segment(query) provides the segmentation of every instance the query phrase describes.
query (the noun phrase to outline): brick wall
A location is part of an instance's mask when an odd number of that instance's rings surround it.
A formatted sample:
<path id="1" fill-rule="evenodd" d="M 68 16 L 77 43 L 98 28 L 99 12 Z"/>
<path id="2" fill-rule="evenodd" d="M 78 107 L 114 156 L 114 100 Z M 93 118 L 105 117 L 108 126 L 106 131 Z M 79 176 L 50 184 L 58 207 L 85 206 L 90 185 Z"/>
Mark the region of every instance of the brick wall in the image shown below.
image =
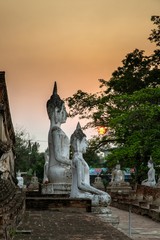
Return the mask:
<path id="1" fill-rule="evenodd" d="M 22 220 L 25 209 L 25 194 L 18 188 L 17 188 L 10 178 L 6 180 L 0 179 L 0 239 L 8 240 L 12 239 L 16 231 L 16 228 L 20 221 Z"/>
<path id="2" fill-rule="evenodd" d="M 121 192 L 108 192 L 111 196 L 112 200 L 111 202 L 111 206 L 116 207 L 123 210 L 129 211 L 129 208 L 133 210 L 131 211 L 137 214 L 145 215 L 153 219 L 153 220 L 160 221 L 160 188 L 156 187 L 150 187 L 141 185 L 137 185 L 137 188 L 127 193 Z"/>

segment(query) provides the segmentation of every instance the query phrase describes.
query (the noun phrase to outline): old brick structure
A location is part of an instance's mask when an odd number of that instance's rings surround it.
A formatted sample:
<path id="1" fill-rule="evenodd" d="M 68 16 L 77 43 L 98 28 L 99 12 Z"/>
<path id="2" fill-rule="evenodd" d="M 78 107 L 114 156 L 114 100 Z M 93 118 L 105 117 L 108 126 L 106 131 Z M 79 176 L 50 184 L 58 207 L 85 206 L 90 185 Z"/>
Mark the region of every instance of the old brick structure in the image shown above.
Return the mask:
<path id="1" fill-rule="evenodd" d="M 25 209 L 25 196 L 23 192 L 16 186 L 14 165 L 15 161 L 14 144 L 15 146 L 15 136 L 11 117 L 8 98 L 7 89 L 5 81 L 5 72 L 0 72 L 0 239 L 8 240 L 12 239 L 15 232 L 17 226 L 21 219 Z"/>
<path id="2" fill-rule="evenodd" d="M 147 216 L 152 219 L 156 221 L 160 221 L 160 188 L 158 187 L 152 187 L 140 185 L 137 185 L 136 189 L 129 192 L 110 192 L 112 200 L 111 205 L 111 206 L 124 210 L 129 210 L 129 206 L 131 208 L 134 213 Z"/>

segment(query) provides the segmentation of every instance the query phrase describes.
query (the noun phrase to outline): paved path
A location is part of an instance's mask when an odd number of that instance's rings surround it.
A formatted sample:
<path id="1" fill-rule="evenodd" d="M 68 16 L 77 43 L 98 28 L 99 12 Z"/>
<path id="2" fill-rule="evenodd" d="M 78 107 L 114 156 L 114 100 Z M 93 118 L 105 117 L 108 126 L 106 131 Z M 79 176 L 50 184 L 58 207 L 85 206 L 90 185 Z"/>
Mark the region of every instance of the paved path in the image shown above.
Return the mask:
<path id="1" fill-rule="evenodd" d="M 131 236 L 133 239 L 150 240 L 154 239 L 155 240 L 159 239 L 160 240 L 160 222 L 156 222 L 146 216 L 136 215 L 138 214 L 131 213 Z M 129 212 L 122 210 L 116 208 L 110 207 L 113 215 L 118 215 L 119 217 L 120 222 L 118 226 L 118 229 L 128 235 L 129 235 Z"/>
<path id="2" fill-rule="evenodd" d="M 19 226 L 19 230 L 23 230 L 22 234 L 17 234 L 14 238 L 14 240 L 79 240 L 128 240 L 132 239 L 137 240 L 155 240 L 160 239 L 160 223 L 152 220 L 147 217 L 131 213 L 131 239 L 129 236 L 129 213 L 126 211 L 111 207 L 110 208 L 112 211 L 112 216 L 119 216 L 120 223 L 117 228 L 110 225 L 106 221 L 105 215 L 99 215 L 91 213 L 84 212 L 70 211 L 67 210 L 63 211 L 26 211 L 25 217 L 23 223 Z M 26 230 L 32 230 L 27 232 Z"/>
<path id="3" fill-rule="evenodd" d="M 121 232 L 109 224 L 101 220 L 96 214 L 84 212 L 64 211 L 66 212 L 60 211 L 53 211 L 30 211 L 26 213 L 23 223 L 17 228 L 22 232 L 15 235 L 14 240 L 130 240 L 130 238 L 122 232 Z"/>

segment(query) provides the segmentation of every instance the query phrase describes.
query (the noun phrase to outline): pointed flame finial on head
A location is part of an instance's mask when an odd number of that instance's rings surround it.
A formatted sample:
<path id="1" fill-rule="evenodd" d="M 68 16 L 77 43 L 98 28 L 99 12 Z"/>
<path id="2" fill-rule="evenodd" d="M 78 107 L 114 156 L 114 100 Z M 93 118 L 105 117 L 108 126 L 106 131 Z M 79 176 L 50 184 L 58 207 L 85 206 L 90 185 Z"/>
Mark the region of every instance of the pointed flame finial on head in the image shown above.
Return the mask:
<path id="1" fill-rule="evenodd" d="M 74 132 L 71 136 L 71 142 L 75 141 L 73 140 L 78 140 L 82 141 L 83 138 L 87 136 L 83 133 L 83 132 L 79 122 L 78 123 L 76 129 Z"/>
<path id="2" fill-rule="evenodd" d="M 61 109 L 60 110 L 62 109 L 62 104 L 63 106 L 64 102 L 57 93 L 57 85 L 56 80 L 54 84 L 53 92 L 50 98 L 47 102 L 47 110 L 49 117 L 50 118 L 54 109 L 57 108 Z"/>
<path id="3" fill-rule="evenodd" d="M 151 155 L 149 160 L 148 163 L 153 164 L 153 160 Z"/>
<path id="4" fill-rule="evenodd" d="M 57 85 L 56 81 L 54 82 L 53 95 L 56 94 L 57 94 Z"/>
<path id="5" fill-rule="evenodd" d="M 80 123 L 78 121 L 76 129 L 77 130 L 81 129 Z"/>

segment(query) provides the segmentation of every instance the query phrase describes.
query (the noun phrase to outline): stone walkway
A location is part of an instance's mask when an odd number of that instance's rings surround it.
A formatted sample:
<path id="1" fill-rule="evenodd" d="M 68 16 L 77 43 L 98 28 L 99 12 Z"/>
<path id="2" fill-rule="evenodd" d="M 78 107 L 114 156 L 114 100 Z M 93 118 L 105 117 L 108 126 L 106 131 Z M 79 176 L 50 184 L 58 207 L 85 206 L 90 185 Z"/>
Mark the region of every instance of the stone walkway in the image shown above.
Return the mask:
<path id="1" fill-rule="evenodd" d="M 128 236 L 118 230 L 109 224 L 103 221 L 95 214 L 84 212 L 78 212 L 74 210 L 72 211 L 48 211 L 27 211 L 23 223 L 18 227 L 19 233 L 15 234 L 14 240 L 107 240 L 105 239 L 114 240 L 131 240 Z"/>
<path id="2" fill-rule="evenodd" d="M 127 240 L 132 239 L 137 240 L 155 240 L 160 239 L 160 222 L 155 222 L 147 217 L 131 213 L 131 238 L 129 236 L 129 212 L 121 210 L 116 208 L 110 207 L 113 216 L 119 216 L 120 221 L 118 227 L 114 227 L 107 223 L 104 215 L 99 215 L 91 213 L 84 212 L 78 212 L 71 208 L 69 212 L 68 209 L 61 211 L 27 211 L 23 223 L 19 227 L 20 232 L 15 235 L 14 240 L 53 240 L 90 240 Z"/>
<path id="3" fill-rule="evenodd" d="M 131 222 L 131 235 L 132 239 L 149 240 L 155 240 L 159 239 L 160 240 L 160 222 L 156 222 L 146 216 L 136 215 L 138 214 L 131 213 Z M 119 221 L 118 229 L 128 235 L 129 235 L 129 212 L 122 210 L 116 208 L 110 207 L 113 215 L 118 215 L 120 223 Z"/>

